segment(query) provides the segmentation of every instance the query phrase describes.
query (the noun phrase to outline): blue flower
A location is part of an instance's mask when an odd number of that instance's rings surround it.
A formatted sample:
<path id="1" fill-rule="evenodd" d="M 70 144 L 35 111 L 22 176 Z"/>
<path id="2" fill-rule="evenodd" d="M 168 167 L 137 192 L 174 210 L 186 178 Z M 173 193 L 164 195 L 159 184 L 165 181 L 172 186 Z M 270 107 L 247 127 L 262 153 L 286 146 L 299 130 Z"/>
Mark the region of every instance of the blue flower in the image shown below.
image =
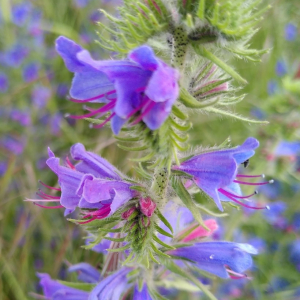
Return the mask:
<path id="1" fill-rule="evenodd" d="M 127 280 L 127 275 L 131 270 L 132 269 L 123 267 L 116 272 L 112 274 L 104 279 L 92 290 L 88 299 L 89 300 L 113 300 L 122 299 L 121 297 L 124 292 L 129 289 L 131 285 Z"/>
<path id="2" fill-rule="evenodd" d="M 139 291 L 137 284 L 134 289 L 133 300 L 152 300 L 152 298 L 149 293 L 148 290 L 147 286 L 148 285 L 144 284 L 141 291 Z"/>
<path id="3" fill-rule="evenodd" d="M 78 280 L 80 280 L 87 283 L 97 283 L 100 279 L 100 274 L 96 268 L 87 263 L 78 263 L 69 267 L 68 272 L 77 272 L 78 274 Z"/>
<path id="4" fill-rule="evenodd" d="M 295 266 L 300 273 L 300 239 L 298 239 L 294 241 L 289 245 L 289 256 L 290 260 Z"/>
<path id="5" fill-rule="evenodd" d="M 281 60 L 280 60 L 278 61 L 277 61 L 275 69 L 276 70 L 276 74 L 280 77 L 284 76 L 287 72 L 287 68 L 285 62 Z"/>
<path id="6" fill-rule="evenodd" d="M 276 202 L 269 204 L 269 209 L 263 212 L 263 214 L 267 222 L 273 226 L 280 229 L 285 229 L 287 226 L 287 221 L 284 217 L 283 214 L 287 207 L 286 203 L 282 202 L 283 201 L 280 201 Z"/>
<path id="7" fill-rule="evenodd" d="M 42 286 L 44 295 L 47 299 L 52 300 L 88 300 L 89 298 L 89 293 L 81 290 L 69 287 L 66 286 L 62 284 L 55 280 L 52 280 L 50 276 L 47 274 L 41 273 L 37 274 L 40 279 L 40 285 Z"/>
<path id="8" fill-rule="evenodd" d="M 61 166 L 59 162 L 59 158 L 56 158 L 53 152 L 49 148 L 49 158 L 47 162 L 48 167 L 58 176 L 60 189 L 55 188 L 53 189 L 61 191 L 61 196 L 55 197 L 41 192 L 38 194 L 48 202 L 52 200 L 60 203 L 60 207 L 66 207 L 66 214 L 70 213 L 77 207 L 88 209 L 97 209 L 94 211 L 89 211 L 84 218 L 92 217 L 83 223 L 87 223 L 93 220 L 108 217 L 118 210 L 121 206 L 134 197 L 135 192 L 130 189 L 131 184 L 124 181 L 119 174 L 118 170 L 104 159 L 96 154 L 86 151 L 82 144 L 78 143 L 71 147 L 71 155 L 73 159 L 80 162 L 74 166 L 68 158 L 65 166 Z"/>
<path id="9" fill-rule="evenodd" d="M 173 169 L 182 171 L 193 176 L 193 179 L 196 185 L 213 199 L 220 210 L 223 210 L 221 201 L 233 201 L 245 207 L 255 208 L 242 203 L 239 199 L 246 199 L 257 193 L 255 192 L 248 196 L 242 196 L 240 184 L 257 186 L 266 184 L 270 182 L 257 183 L 245 182 L 239 179 L 248 178 L 262 177 L 262 175 L 248 175 L 238 174 L 238 166 L 241 164 L 248 164 L 249 158 L 253 156 L 255 152 L 254 150 L 259 146 L 259 142 L 255 138 L 250 137 L 240 146 L 234 148 L 217 150 L 204 153 L 195 156 L 181 163 L 180 166 L 174 166 Z"/>
<path id="10" fill-rule="evenodd" d="M 191 246 L 183 247 L 169 251 L 168 254 L 180 258 L 189 260 L 200 269 L 218 276 L 222 278 L 237 277 L 241 278 L 246 277 L 242 273 L 252 267 L 252 259 L 251 254 L 254 255 L 258 253 L 254 247 L 248 244 L 244 244 L 229 242 L 206 242 L 202 243 L 197 243 Z"/>
<path id="11" fill-rule="evenodd" d="M 276 94 L 276 93 L 278 89 L 278 85 L 276 81 L 274 80 L 270 80 L 269 82 L 268 80 L 267 88 L 268 94 L 271 96 L 275 94 Z"/>
<path id="12" fill-rule="evenodd" d="M 3 74 L 5 73 L 0 72 L 0 91 L 1 93 L 5 93 L 8 89 L 8 84 L 9 84 L 7 75 Z"/>
<path id="13" fill-rule="evenodd" d="M 290 23 L 288 23 L 285 27 L 285 39 L 288 41 L 294 41 L 296 39 L 297 35 L 297 28 L 294 24 Z"/>
<path id="14" fill-rule="evenodd" d="M 33 62 L 26 65 L 23 70 L 23 80 L 26 82 L 30 82 L 36 80 L 38 78 L 38 74 L 39 70 L 40 67 L 38 63 Z"/>
<path id="15" fill-rule="evenodd" d="M 274 155 L 278 157 L 281 156 L 295 156 L 299 154 L 300 154 L 300 141 L 286 141 L 284 140 L 279 143 L 278 144 L 276 148 L 275 147 Z"/>
<path id="16" fill-rule="evenodd" d="M 12 11 L 12 19 L 13 23 L 20 27 L 22 27 L 26 22 L 29 17 L 32 7 L 31 3 L 29 2 L 25 2 L 13 6 Z"/>
<path id="17" fill-rule="evenodd" d="M 111 115 L 102 124 L 93 126 L 99 128 L 111 120 L 112 130 L 117 135 L 124 123 L 130 119 L 134 119 L 133 124 L 143 121 L 151 130 L 155 130 L 159 128 L 167 118 L 178 95 L 179 89 L 177 84 L 179 73 L 175 70 L 167 65 L 155 56 L 153 50 L 147 46 L 142 46 L 133 50 L 128 56 L 128 60 L 108 61 L 96 61 L 91 58 L 90 53 L 74 42 L 64 37 L 59 37 L 56 41 L 56 48 L 58 52 L 63 58 L 68 69 L 75 74 L 70 91 L 71 96 L 75 102 L 95 102 L 106 103 L 102 108 L 94 110 L 87 114 L 82 116 L 69 116 L 76 118 L 83 118 L 96 115 L 98 116 L 110 111 Z"/>

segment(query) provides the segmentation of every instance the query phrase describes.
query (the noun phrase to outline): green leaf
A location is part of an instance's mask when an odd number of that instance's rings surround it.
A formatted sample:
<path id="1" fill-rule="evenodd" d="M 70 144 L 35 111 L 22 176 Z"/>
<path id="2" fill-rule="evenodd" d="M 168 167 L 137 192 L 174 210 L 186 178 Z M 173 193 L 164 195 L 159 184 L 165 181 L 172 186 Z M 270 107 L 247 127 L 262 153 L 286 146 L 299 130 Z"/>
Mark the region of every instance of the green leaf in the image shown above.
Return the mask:
<path id="1" fill-rule="evenodd" d="M 173 233 L 173 229 L 169 222 L 167 220 L 162 214 L 159 210 L 157 207 L 155 212 L 160 220 L 165 224 L 167 228 L 169 228 L 172 233 Z"/>
<path id="2" fill-rule="evenodd" d="M 58 281 L 58 282 L 68 287 L 69 287 L 89 292 L 90 291 L 97 285 L 95 284 L 88 283 L 74 282 L 70 282 L 59 280 Z"/>
<path id="3" fill-rule="evenodd" d="M 167 249 L 172 250 L 177 249 L 167 244 L 160 240 L 157 236 L 153 235 L 153 240 L 155 241 L 162 246 Z"/>
<path id="4" fill-rule="evenodd" d="M 167 236 L 171 238 L 173 238 L 173 235 L 167 232 L 160 227 L 156 224 L 155 223 L 155 228 L 157 231 L 159 233 L 163 235 Z"/>
<path id="5" fill-rule="evenodd" d="M 203 220 L 199 209 L 195 204 L 192 199 L 189 193 L 184 186 L 181 180 L 173 177 L 171 180 L 172 182 L 172 186 L 178 196 L 186 206 L 189 209 L 193 215 L 196 221 L 204 228 L 209 231 L 209 229 L 205 224 Z"/>

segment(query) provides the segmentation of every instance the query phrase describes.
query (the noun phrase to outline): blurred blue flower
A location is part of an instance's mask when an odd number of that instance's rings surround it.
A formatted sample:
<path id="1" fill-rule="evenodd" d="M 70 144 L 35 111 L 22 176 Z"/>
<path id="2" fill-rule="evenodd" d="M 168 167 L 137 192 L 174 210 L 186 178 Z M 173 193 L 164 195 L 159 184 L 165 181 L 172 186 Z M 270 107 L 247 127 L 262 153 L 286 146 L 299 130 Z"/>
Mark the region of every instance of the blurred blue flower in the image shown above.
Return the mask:
<path id="1" fill-rule="evenodd" d="M 90 1 L 91 0 L 73 0 L 74 4 L 79 8 L 85 8 L 83 7 L 87 6 Z"/>
<path id="2" fill-rule="evenodd" d="M 58 136 L 60 134 L 61 130 L 61 124 L 64 118 L 62 114 L 58 112 L 59 113 L 56 113 L 50 117 L 49 126 L 50 124 L 50 130 L 53 135 Z"/>
<path id="3" fill-rule="evenodd" d="M 4 175 L 6 173 L 8 165 L 7 161 L 0 161 L 0 177 Z"/>
<path id="4" fill-rule="evenodd" d="M 277 180 L 276 179 L 272 185 L 264 185 L 259 187 L 258 189 L 258 193 L 261 194 L 265 195 L 268 199 L 272 200 L 276 199 L 281 196 L 282 187 L 280 182 Z"/>
<path id="5" fill-rule="evenodd" d="M 262 109 L 258 108 L 255 108 L 251 109 L 251 114 L 255 117 L 260 120 L 264 120 L 266 118 L 266 114 Z"/>
<path id="6" fill-rule="evenodd" d="M 23 68 L 23 80 L 26 82 L 30 82 L 36 80 L 38 78 L 38 74 L 40 67 L 39 63 L 33 62 L 28 64 Z"/>
<path id="7" fill-rule="evenodd" d="M 271 281 L 267 290 L 270 294 L 271 293 L 282 291 L 286 289 L 290 284 L 288 280 L 284 278 L 280 277 L 273 277 Z"/>
<path id="8" fill-rule="evenodd" d="M 275 147 L 274 155 L 277 156 L 295 156 L 299 154 L 300 154 L 300 141 L 288 141 L 282 140 L 284 141 L 279 142 L 276 148 Z"/>
<path id="9" fill-rule="evenodd" d="M 77 263 L 79 264 L 72 265 L 72 266 L 68 268 L 68 272 L 77 272 L 78 274 L 78 280 L 88 283 L 97 283 L 100 279 L 100 274 L 98 270 L 89 264 L 87 263 Z"/>
<path id="10" fill-rule="evenodd" d="M 28 48 L 23 45 L 19 43 L 15 43 L 11 48 L 7 50 L 3 53 L 1 53 L 0 60 L 1 63 L 10 67 L 16 68 L 20 66 L 25 58 L 26 58 L 29 52 Z"/>
<path id="11" fill-rule="evenodd" d="M 22 154 L 23 151 L 25 146 L 25 139 L 18 139 L 11 136 L 4 136 L 0 141 L 0 146 L 1 146 L 11 152 L 16 155 L 18 155 Z"/>
<path id="12" fill-rule="evenodd" d="M 44 108 L 46 105 L 51 96 L 51 90 L 48 88 L 44 86 L 40 85 L 36 85 L 33 90 L 32 93 L 31 98 L 32 96 L 33 105 L 37 107 L 39 109 Z"/>
<path id="13" fill-rule="evenodd" d="M 8 85 L 9 83 L 7 75 L 1 72 L 0 73 L 0 91 L 1 93 L 5 93 L 8 89 Z"/>
<path id="14" fill-rule="evenodd" d="M 25 24 L 29 17 L 32 7 L 31 3 L 29 2 L 22 2 L 24 3 L 17 4 L 13 6 L 12 11 L 12 22 L 16 25 L 20 27 L 21 27 Z"/>
<path id="15" fill-rule="evenodd" d="M 17 109 L 14 108 L 10 113 L 10 118 L 15 121 L 19 123 L 19 124 L 23 126 L 27 126 L 31 125 L 31 116 L 30 111 L 21 110 Z"/>
<path id="16" fill-rule="evenodd" d="M 291 228 L 297 232 L 300 232 L 300 212 L 298 212 L 294 214 L 293 217 L 291 226 L 293 227 Z"/>
<path id="17" fill-rule="evenodd" d="M 279 202 L 274 202 L 269 204 L 269 210 L 265 210 L 263 213 L 264 216 L 267 222 L 273 226 L 282 230 L 286 228 L 288 224 L 286 219 L 283 215 L 287 207 L 287 204 L 281 201 L 277 201 Z"/>
<path id="18" fill-rule="evenodd" d="M 289 245 L 289 257 L 291 262 L 295 265 L 296 269 L 300 272 L 300 239 L 298 239 L 294 241 Z"/>
<path id="19" fill-rule="evenodd" d="M 294 24 L 290 23 L 288 23 L 285 27 L 284 32 L 285 30 L 285 39 L 288 41 L 294 41 L 296 39 L 297 35 L 297 28 Z"/>
<path id="20" fill-rule="evenodd" d="M 278 85 L 276 81 L 272 79 L 273 80 L 268 81 L 267 88 L 268 94 L 271 96 L 277 93 L 278 89 Z"/>
<path id="21" fill-rule="evenodd" d="M 277 61 L 275 69 L 277 76 L 281 77 L 285 75 L 287 72 L 287 68 L 285 62 L 282 60 L 278 60 L 280 61 Z"/>

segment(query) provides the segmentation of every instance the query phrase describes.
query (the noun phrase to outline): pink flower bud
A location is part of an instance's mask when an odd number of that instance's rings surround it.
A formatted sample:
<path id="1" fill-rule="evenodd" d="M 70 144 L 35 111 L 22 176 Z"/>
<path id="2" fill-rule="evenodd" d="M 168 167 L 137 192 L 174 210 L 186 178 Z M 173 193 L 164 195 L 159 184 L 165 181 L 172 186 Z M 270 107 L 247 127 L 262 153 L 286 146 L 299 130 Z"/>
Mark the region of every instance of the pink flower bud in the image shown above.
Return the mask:
<path id="1" fill-rule="evenodd" d="M 134 211 L 136 211 L 136 209 L 134 206 L 132 207 L 126 211 L 122 213 L 121 218 L 126 220 L 131 216 Z"/>
<path id="2" fill-rule="evenodd" d="M 140 209 L 143 214 L 148 217 L 151 217 L 153 213 L 156 208 L 156 203 L 152 201 L 153 200 L 149 197 L 145 198 L 141 198 L 140 201 Z"/>
<path id="3" fill-rule="evenodd" d="M 208 231 L 201 226 L 199 226 L 193 230 L 190 234 L 183 239 L 183 242 L 188 242 L 195 239 L 200 238 L 206 237 L 211 235 L 214 231 L 218 229 L 218 225 L 216 221 L 213 219 L 209 219 L 204 222 L 206 226 L 207 227 L 211 230 L 209 231 Z"/>

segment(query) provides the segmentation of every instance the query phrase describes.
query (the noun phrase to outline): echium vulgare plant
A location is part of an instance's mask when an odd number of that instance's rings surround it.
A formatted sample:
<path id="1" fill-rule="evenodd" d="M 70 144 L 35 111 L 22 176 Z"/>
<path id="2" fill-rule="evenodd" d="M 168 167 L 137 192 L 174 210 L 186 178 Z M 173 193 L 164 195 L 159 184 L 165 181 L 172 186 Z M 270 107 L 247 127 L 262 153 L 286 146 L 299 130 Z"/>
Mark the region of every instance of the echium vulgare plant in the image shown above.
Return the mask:
<path id="1" fill-rule="evenodd" d="M 134 299 L 170 299 L 182 285 L 172 284 L 172 280 L 180 280 L 194 291 L 196 287 L 210 299 L 216 299 L 208 285 L 203 283 L 206 272 L 222 278 L 238 279 L 248 277 L 244 272 L 252 267 L 252 255 L 257 254 L 257 250 L 249 244 L 210 240 L 213 232 L 218 228 L 217 220 L 207 218 L 210 214 L 216 217 L 228 214 L 212 212 L 207 206 L 196 202 L 192 194 L 200 192 L 220 210 L 241 206 L 254 209 L 268 209 L 265 205 L 254 205 L 250 202 L 256 191 L 244 196 L 241 186 L 245 185 L 258 186 L 272 183 L 272 180 L 257 183 L 257 178 L 265 176 L 246 174 L 244 170 L 259 144 L 255 138 L 249 137 L 239 146 L 231 147 L 229 139 L 214 148 L 189 149 L 187 132 L 192 126 L 191 114 L 214 113 L 252 123 L 265 123 L 234 114 L 226 108 L 243 100 L 243 95 L 236 96 L 237 88 L 230 84 L 231 79 L 242 85 L 247 82 L 225 61 L 226 52 L 255 62 L 264 51 L 247 48 L 249 40 L 256 31 L 256 26 L 267 7 L 258 8 L 260 1 L 226 0 L 222 1 L 202 0 L 142 0 L 138 1 L 124 0 L 124 5 L 119 8 L 119 18 L 103 12 L 112 22 L 108 27 L 100 23 L 99 42 L 102 47 L 112 52 L 114 59 L 96 61 L 89 52 L 73 41 L 63 36 L 56 38 L 56 49 L 69 71 L 74 73 L 68 99 L 74 103 L 90 103 L 84 108 L 88 111 L 80 115 L 65 114 L 68 118 L 88 120 L 94 130 L 110 124 L 119 148 L 143 154 L 131 160 L 138 163 L 136 170 L 137 178 L 132 178 L 121 172 L 103 157 L 90 151 L 79 142 L 70 148 L 70 157 L 62 164 L 49 147 L 47 165 L 58 176 L 58 186 L 54 187 L 40 183 L 51 192 L 38 191 L 41 199 L 27 199 L 44 208 L 65 208 L 65 215 L 79 210 L 79 219 L 68 219 L 84 228 L 88 233 L 85 247 L 102 253 L 104 257 L 102 272 L 85 263 L 72 266 L 70 271 L 78 271 L 83 284 L 52 280 L 48 274 L 38 274 L 46 299 L 78 299 L 101 300 Z M 111 34 L 111 39 L 101 38 L 104 32 Z M 204 219 L 201 211 L 207 215 Z M 48 202 L 57 203 L 51 206 Z"/>

